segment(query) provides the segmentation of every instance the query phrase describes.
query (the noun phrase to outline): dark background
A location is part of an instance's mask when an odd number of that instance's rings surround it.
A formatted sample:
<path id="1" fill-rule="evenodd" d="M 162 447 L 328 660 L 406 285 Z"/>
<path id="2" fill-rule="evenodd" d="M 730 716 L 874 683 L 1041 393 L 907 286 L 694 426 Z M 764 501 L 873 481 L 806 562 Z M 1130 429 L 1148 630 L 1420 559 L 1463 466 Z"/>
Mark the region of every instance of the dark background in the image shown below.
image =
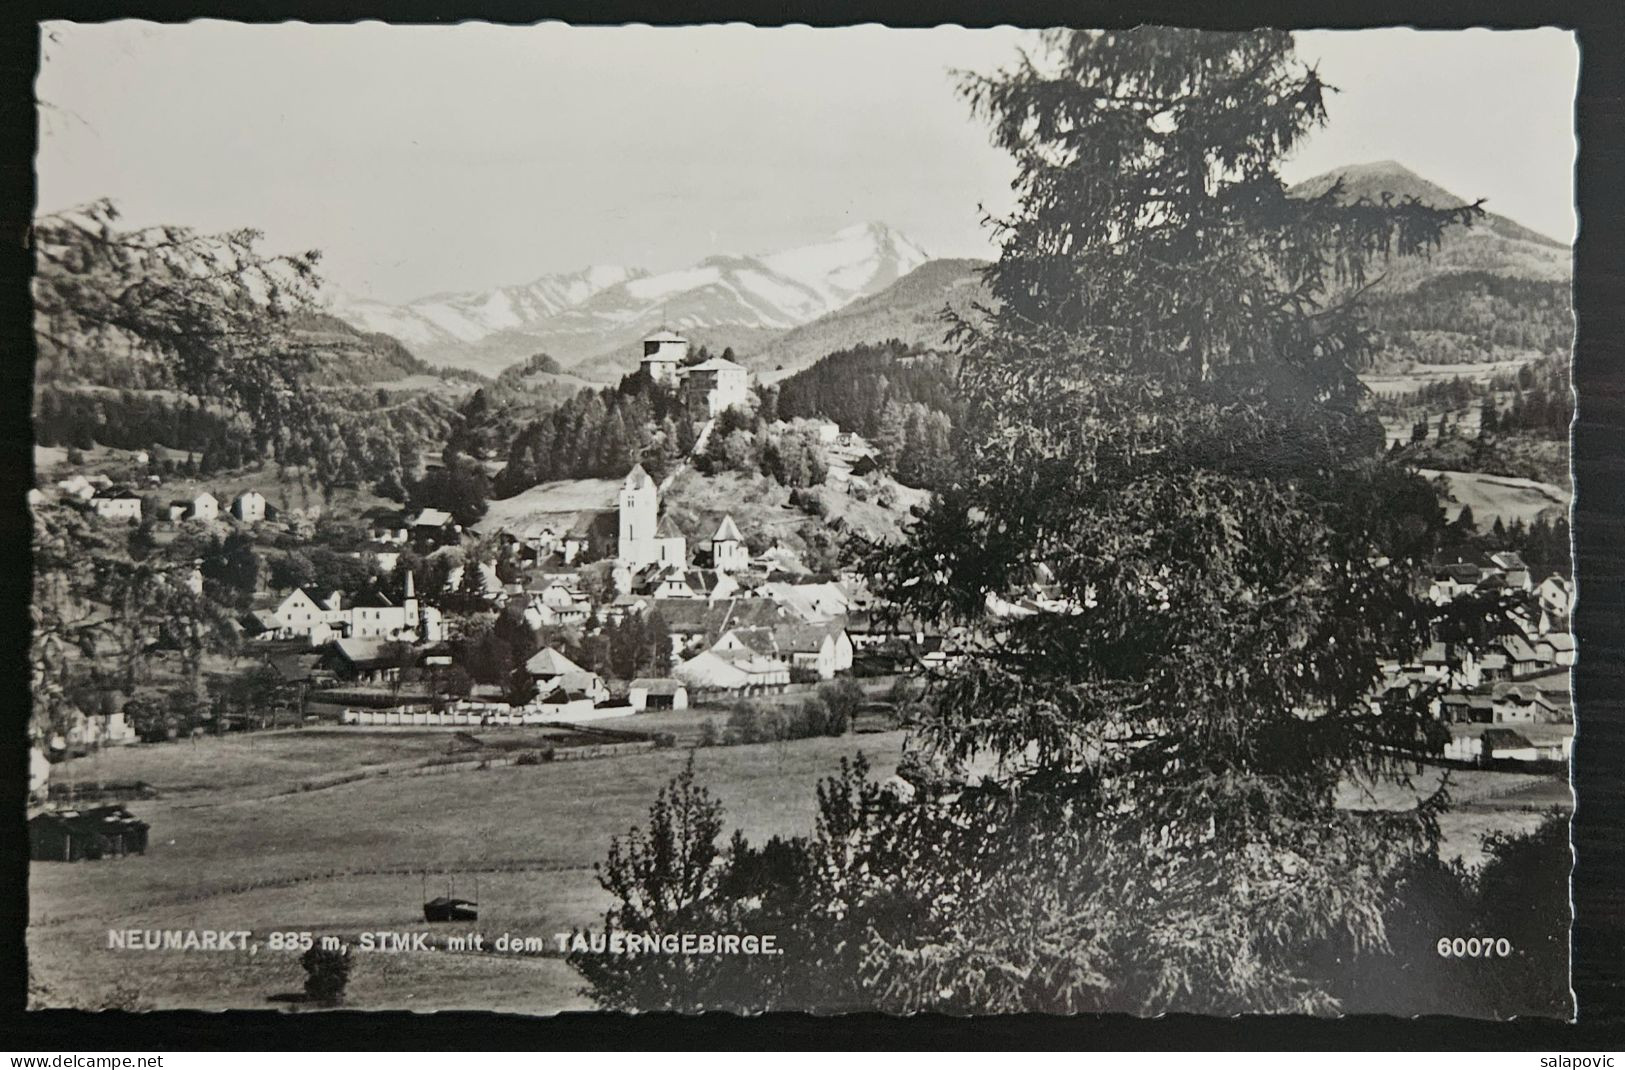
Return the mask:
<path id="1" fill-rule="evenodd" d="M 1579 1001 L 1578 1023 L 1397 1019 L 1017 1017 L 967 1020 L 936 1017 L 767 1015 L 760 1018 L 566 1015 L 550 1019 L 462 1013 L 433 1015 L 344 1012 L 317 1015 L 25 1012 L 26 838 L 26 741 L 20 731 L 0 737 L 0 1035 L 13 1050 L 276 1049 L 597 1049 L 630 1047 L 843 1048 L 1233 1048 L 1588 1050 L 1625 1047 L 1625 671 L 1625 297 L 1625 17 L 1619 3 L 1444 0 L 1231 0 L 1221 5 L 1170 2 L 1029 2 L 952 0 L 927 5 L 831 0 L 633 3 L 616 0 L 523 3 L 499 0 L 25 0 L 0 12 L 0 292 L 0 552 L 9 556 L 0 573 L 0 705 L 19 726 L 28 703 L 28 525 L 23 494 L 31 484 L 31 338 L 26 234 L 34 203 L 35 118 L 32 91 L 39 51 L 34 23 L 41 19 L 182 21 L 200 17 L 269 21 L 347 22 L 365 18 L 414 23 L 563 21 L 600 24 L 716 22 L 921 25 L 1122 26 L 1145 22 L 1227 29 L 1410 26 L 1427 28 L 1563 26 L 1579 32 L 1583 60 L 1577 105 L 1579 230 L 1575 279 L 1578 337 L 1574 371 L 1580 410 L 1574 439 L 1578 662 L 1576 763 L 1574 985 Z"/>

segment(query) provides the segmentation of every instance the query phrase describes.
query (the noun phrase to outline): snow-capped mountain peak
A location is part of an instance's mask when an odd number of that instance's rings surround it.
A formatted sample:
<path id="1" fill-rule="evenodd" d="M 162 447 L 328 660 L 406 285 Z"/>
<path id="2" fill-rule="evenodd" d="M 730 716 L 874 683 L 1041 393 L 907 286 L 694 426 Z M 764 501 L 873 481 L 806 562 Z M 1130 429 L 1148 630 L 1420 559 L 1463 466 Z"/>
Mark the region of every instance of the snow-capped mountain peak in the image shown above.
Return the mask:
<path id="1" fill-rule="evenodd" d="M 643 332 L 663 324 L 690 330 L 707 328 L 776 332 L 793 328 L 881 290 L 929 259 L 925 251 L 881 222 L 850 225 L 819 241 L 757 256 L 712 255 L 687 268 L 652 274 L 638 269 L 600 265 L 565 274 L 544 276 L 526 284 L 481 291 L 429 295 L 401 305 L 337 294 L 332 302 L 334 313 L 362 329 L 393 334 L 429 362 L 492 373 L 535 352 L 548 352 L 565 365 L 635 343 Z"/>
<path id="2" fill-rule="evenodd" d="M 482 291 L 431 294 L 400 305 L 337 291 L 331 298 L 334 313 L 362 330 L 387 333 L 427 355 L 474 344 L 503 331 L 520 330 L 584 302 L 602 290 L 645 275 L 640 269 L 609 265 L 593 265 L 575 272 L 542 276 L 528 283 Z"/>
<path id="3" fill-rule="evenodd" d="M 832 304 L 828 311 L 857 298 L 879 291 L 930 258 L 915 244 L 883 223 L 867 222 L 844 227 L 827 239 L 764 256 L 761 260 L 775 272 L 808 285 L 822 292 Z"/>

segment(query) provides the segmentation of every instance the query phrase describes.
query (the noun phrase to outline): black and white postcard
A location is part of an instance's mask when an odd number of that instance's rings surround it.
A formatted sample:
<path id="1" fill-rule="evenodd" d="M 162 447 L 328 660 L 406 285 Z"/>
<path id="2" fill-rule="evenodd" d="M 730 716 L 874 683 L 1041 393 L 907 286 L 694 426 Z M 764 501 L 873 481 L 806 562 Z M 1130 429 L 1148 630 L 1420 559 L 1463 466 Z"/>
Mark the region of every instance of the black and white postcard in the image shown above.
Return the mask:
<path id="1" fill-rule="evenodd" d="M 261 24 L 208 20 L 40 25 L 34 335 L 28 955 L 30 1006 L 97 1010 L 636 1011 L 1412 1015 L 1569 1020 L 1576 584 L 1570 544 L 1576 39 L 1570 31 L 1042 29 Z"/>

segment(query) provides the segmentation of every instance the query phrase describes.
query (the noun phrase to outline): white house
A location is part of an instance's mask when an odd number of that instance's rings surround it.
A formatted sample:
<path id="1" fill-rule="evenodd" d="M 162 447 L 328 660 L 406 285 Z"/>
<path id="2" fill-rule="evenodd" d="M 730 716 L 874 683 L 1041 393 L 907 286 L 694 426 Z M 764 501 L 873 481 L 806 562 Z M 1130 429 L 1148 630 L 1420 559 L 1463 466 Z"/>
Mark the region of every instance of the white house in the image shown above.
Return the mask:
<path id="1" fill-rule="evenodd" d="M 746 367 L 721 357 L 716 357 L 683 370 L 684 385 L 691 417 L 695 419 L 711 419 L 731 407 L 748 405 L 750 400 L 749 382 L 750 374 Z"/>
<path id="2" fill-rule="evenodd" d="M 296 588 L 287 595 L 274 611 L 285 636 L 309 636 L 321 625 L 336 629 L 346 623 L 342 592 L 336 591 L 325 594 L 308 588 Z"/>
<path id="3" fill-rule="evenodd" d="M 711 650 L 706 650 L 684 661 L 675 668 L 673 675 L 691 689 L 700 690 L 747 692 L 783 687 L 789 683 L 790 667 L 786 662 L 753 654 L 727 658 Z"/>
<path id="4" fill-rule="evenodd" d="M 416 638 L 418 627 L 416 600 L 411 590 L 412 578 L 409 572 L 407 578 L 408 587 L 407 596 L 401 605 L 397 605 L 383 593 L 374 591 L 362 595 L 348 610 L 349 636 L 356 639 L 411 640 Z"/>
<path id="5" fill-rule="evenodd" d="M 592 604 L 590 597 L 585 593 L 556 579 L 534 597 L 524 611 L 527 622 L 532 628 L 569 625 L 583 623 L 591 616 Z"/>
<path id="6" fill-rule="evenodd" d="M 816 673 L 822 679 L 830 679 L 837 673 L 851 670 L 853 660 L 853 645 L 844 627 L 835 625 L 797 625 L 775 630 L 781 649 L 789 653 L 794 667 Z"/>
<path id="7" fill-rule="evenodd" d="M 242 492 L 233 499 L 230 509 L 233 516 L 246 523 L 262 522 L 266 516 L 266 498 L 255 490 L 247 490 Z"/>
<path id="8" fill-rule="evenodd" d="M 216 497 L 204 490 L 188 501 L 188 518 L 203 521 L 213 521 L 219 519 L 220 503 Z"/>
<path id="9" fill-rule="evenodd" d="M 129 522 L 139 522 L 142 515 L 142 499 L 131 492 L 120 490 L 109 490 L 97 493 L 88 503 L 101 519 Z"/>
<path id="10" fill-rule="evenodd" d="M 1555 618 L 1567 619 L 1570 611 L 1572 599 L 1572 587 L 1568 580 L 1554 573 L 1541 582 L 1536 590 L 1542 609 Z"/>

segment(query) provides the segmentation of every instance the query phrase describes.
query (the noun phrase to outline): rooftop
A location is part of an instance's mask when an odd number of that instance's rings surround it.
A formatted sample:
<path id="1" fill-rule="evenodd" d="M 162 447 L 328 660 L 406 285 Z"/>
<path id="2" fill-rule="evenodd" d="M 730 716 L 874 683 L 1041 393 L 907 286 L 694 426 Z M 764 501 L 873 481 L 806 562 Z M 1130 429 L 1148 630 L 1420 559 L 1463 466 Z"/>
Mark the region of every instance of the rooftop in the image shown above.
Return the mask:
<path id="1" fill-rule="evenodd" d="M 552 677 L 586 672 L 581 667 L 551 648 L 544 648 L 527 660 L 525 667 L 531 675 Z"/>
<path id="2" fill-rule="evenodd" d="M 721 357 L 713 357 L 699 364 L 692 366 L 687 370 L 691 373 L 698 372 L 708 372 L 732 370 L 745 371 L 744 366 Z"/>

